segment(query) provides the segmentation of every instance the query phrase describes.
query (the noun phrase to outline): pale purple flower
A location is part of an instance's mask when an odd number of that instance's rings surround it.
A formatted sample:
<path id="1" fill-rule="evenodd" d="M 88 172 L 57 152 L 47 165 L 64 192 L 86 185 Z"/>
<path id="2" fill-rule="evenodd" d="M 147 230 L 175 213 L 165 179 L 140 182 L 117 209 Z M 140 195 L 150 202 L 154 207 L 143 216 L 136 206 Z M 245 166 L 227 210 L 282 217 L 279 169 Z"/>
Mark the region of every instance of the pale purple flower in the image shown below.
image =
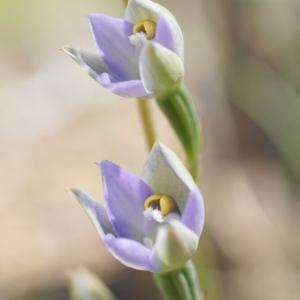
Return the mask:
<path id="1" fill-rule="evenodd" d="M 88 215 L 107 248 L 115 258 L 130 267 L 141 270 L 148 270 L 152 272 L 167 272 L 185 265 L 197 248 L 199 238 L 203 229 L 204 219 L 204 205 L 201 193 L 189 173 L 175 154 L 164 145 L 156 142 L 143 168 L 141 178 L 131 174 L 109 161 L 101 161 L 100 166 L 102 171 L 105 206 L 96 201 L 79 189 L 70 189 L 71 194 L 76 197 Z M 166 195 L 172 200 L 169 204 L 164 206 L 161 198 L 160 202 L 149 202 L 149 197 Z M 169 212 L 164 214 L 165 207 Z"/>
<path id="2" fill-rule="evenodd" d="M 184 47 L 182 34 L 179 25 L 173 16 L 168 10 L 156 3 L 149 0 L 130 0 L 125 11 L 124 19 L 119 19 L 106 15 L 93 13 L 88 15 L 90 26 L 99 54 L 91 53 L 90 52 L 69 46 L 61 48 L 68 54 L 78 63 L 87 70 L 89 74 L 103 86 L 118 95 L 125 97 L 138 97 L 163 96 L 175 90 L 179 87 L 184 73 L 183 60 L 183 55 Z"/>

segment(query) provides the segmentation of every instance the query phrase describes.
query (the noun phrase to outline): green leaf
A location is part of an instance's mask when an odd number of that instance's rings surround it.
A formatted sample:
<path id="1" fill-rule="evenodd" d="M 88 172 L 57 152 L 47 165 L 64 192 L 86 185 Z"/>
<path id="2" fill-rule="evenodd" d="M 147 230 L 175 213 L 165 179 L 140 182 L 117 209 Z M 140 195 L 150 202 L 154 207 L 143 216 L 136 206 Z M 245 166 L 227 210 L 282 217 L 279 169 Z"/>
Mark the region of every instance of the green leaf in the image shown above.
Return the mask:
<path id="1" fill-rule="evenodd" d="M 201 148 L 200 129 L 197 113 L 191 95 L 185 87 L 181 86 L 176 92 L 170 95 L 165 98 L 156 99 L 158 105 L 165 115 L 169 121 L 180 141 L 185 151 L 187 159 L 187 163 L 190 170 L 198 167 L 198 161 Z M 192 174 L 194 178 L 196 177 L 195 174 Z"/>

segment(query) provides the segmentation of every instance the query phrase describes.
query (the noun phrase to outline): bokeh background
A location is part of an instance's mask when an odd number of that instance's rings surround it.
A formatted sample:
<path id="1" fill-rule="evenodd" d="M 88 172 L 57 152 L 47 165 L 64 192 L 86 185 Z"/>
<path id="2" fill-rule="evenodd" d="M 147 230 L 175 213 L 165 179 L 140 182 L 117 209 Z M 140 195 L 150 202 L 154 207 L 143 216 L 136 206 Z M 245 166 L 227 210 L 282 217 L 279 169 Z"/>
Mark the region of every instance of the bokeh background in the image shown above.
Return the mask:
<path id="1" fill-rule="evenodd" d="M 90 78 L 69 58 L 58 49 L 62 46 L 68 44 L 95 51 L 85 14 L 96 12 L 122 17 L 123 9 L 122 0 L 74 0 L 70 1 L 0 0 L 0 171 L 1 187 L 0 210 L 0 299 L 26 300 L 49 299 L 67 299 L 66 272 L 80 266 L 85 266 L 100 276 L 121 300 L 160 299 L 153 285 L 150 274 L 126 269 L 108 253 L 79 205 L 63 190 L 73 186 L 80 187 L 103 202 L 100 172 L 94 162 L 109 159 L 138 175 L 147 156 L 147 151 L 135 99 L 122 99 L 109 93 Z M 245 300 L 276 299 L 300 299 L 300 209 L 299 205 L 300 157 L 300 6 L 299 0 L 161 0 L 157 1 L 172 11 L 180 24 L 185 38 L 185 82 L 193 94 L 199 114 L 205 121 L 205 145 L 200 182 L 206 205 L 206 232 L 200 243 L 200 250 L 207 254 L 205 261 L 199 253 L 194 257 L 205 289 L 209 290 L 208 299 Z M 183 153 L 172 131 L 153 101 L 149 101 L 158 138 L 183 157 Z"/>

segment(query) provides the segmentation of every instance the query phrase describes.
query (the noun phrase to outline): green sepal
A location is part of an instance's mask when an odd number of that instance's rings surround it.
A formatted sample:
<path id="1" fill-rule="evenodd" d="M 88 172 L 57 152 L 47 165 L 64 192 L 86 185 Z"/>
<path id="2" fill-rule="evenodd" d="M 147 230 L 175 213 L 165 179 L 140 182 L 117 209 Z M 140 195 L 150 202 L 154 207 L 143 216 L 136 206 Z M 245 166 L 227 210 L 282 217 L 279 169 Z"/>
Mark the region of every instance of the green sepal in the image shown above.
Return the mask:
<path id="1" fill-rule="evenodd" d="M 199 123 L 197 114 L 196 109 L 194 105 L 193 100 L 188 90 L 182 85 L 181 85 L 177 91 L 170 95 L 165 98 L 157 98 L 156 100 L 158 105 L 168 119 L 170 123 L 178 137 L 183 147 L 186 154 L 187 160 L 187 164 L 189 169 L 193 169 L 197 166 L 193 166 L 193 164 L 198 164 L 198 160 L 201 148 L 201 135 Z"/>
<path id="2" fill-rule="evenodd" d="M 179 269 L 166 273 L 154 273 L 153 276 L 154 280 L 160 291 L 162 296 L 166 300 L 198 300 L 202 299 L 202 296 L 199 285 L 196 271 L 193 264 L 190 260 L 185 266 Z"/>

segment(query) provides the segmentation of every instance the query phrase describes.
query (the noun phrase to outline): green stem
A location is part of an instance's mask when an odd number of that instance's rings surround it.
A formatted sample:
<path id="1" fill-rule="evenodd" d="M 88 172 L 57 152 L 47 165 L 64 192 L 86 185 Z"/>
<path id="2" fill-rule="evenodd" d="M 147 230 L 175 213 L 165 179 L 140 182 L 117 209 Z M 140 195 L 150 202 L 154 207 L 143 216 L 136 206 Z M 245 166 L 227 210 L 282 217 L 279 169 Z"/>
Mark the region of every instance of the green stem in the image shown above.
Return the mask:
<path id="1" fill-rule="evenodd" d="M 176 287 L 177 293 L 182 300 L 195 300 L 192 298 L 192 294 L 190 288 L 190 287 L 185 276 L 182 272 L 175 272 L 171 274 L 171 278 L 173 282 L 175 287 Z"/>
<path id="2" fill-rule="evenodd" d="M 169 276 L 153 273 L 153 278 L 160 292 L 160 293 L 164 300 L 182 300 L 180 296 L 177 292 L 177 289 L 173 281 Z"/>
<path id="3" fill-rule="evenodd" d="M 127 6 L 128 2 L 128 0 L 123 0 L 125 6 Z"/>
<path id="4" fill-rule="evenodd" d="M 197 300 L 201 299 L 201 293 L 196 272 L 193 264 L 190 260 L 185 266 L 181 268 L 167 273 L 159 274 L 153 274 L 153 277 L 162 295 L 165 300 Z"/>
<path id="5" fill-rule="evenodd" d="M 152 147 L 156 140 L 155 134 L 154 130 L 149 111 L 149 106 L 148 99 L 137 99 L 137 102 L 141 118 L 142 124 L 143 122 L 144 131 L 146 139 L 149 152 L 152 148 Z"/>

